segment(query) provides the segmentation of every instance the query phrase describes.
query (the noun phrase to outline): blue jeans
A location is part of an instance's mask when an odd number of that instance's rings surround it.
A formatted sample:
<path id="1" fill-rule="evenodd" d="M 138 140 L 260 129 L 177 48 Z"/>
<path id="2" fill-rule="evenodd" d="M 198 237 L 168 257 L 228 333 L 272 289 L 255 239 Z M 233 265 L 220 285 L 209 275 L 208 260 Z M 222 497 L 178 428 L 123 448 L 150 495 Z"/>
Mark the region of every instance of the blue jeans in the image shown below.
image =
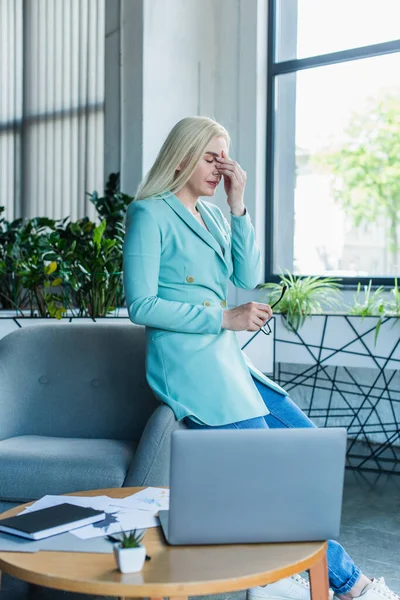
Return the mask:
<path id="1" fill-rule="evenodd" d="M 289 397 L 281 395 L 253 377 L 254 382 L 271 414 L 261 417 L 216 427 L 222 429 L 249 429 L 272 428 L 294 428 L 315 427 L 314 423 L 307 417 Z M 327 557 L 330 586 L 337 595 L 345 594 L 351 589 L 360 577 L 361 572 L 341 545 L 335 541 L 329 540 L 328 544 Z M 186 417 L 185 424 L 192 429 L 210 428 L 211 426 L 199 424 Z"/>

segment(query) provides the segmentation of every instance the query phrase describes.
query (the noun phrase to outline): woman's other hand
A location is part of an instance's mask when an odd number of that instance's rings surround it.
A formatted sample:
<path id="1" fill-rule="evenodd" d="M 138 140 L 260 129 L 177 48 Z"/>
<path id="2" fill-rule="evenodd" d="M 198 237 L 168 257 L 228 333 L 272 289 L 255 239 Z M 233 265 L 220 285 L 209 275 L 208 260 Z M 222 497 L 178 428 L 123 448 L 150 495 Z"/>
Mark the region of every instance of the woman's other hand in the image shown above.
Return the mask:
<path id="1" fill-rule="evenodd" d="M 237 331 L 258 331 L 273 315 L 271 307 L 267 304 L 255 302 L 252 301 L 232 309 L 225 310 L 223 315 L 222 328 Z"/>

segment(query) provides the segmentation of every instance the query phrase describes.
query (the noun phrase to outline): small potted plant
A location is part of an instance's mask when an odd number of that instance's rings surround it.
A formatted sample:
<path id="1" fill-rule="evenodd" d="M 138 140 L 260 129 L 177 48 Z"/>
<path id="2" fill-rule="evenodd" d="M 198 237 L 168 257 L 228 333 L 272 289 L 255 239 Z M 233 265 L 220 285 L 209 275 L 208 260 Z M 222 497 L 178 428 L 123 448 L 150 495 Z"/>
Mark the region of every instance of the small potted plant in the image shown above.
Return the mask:
<path id="1" fill-rule="evenodd" d="M 126 532 L 122 532 L 122 537 L 119 542 L 114 545 L 114 554 L 118 568 L 123 573 L 133 573 L 141 570 L 145 561 L 146 553 L 145 547 L 141 543 L 145 532 L 138 534 L 136 528 L 134 531 Z"/>

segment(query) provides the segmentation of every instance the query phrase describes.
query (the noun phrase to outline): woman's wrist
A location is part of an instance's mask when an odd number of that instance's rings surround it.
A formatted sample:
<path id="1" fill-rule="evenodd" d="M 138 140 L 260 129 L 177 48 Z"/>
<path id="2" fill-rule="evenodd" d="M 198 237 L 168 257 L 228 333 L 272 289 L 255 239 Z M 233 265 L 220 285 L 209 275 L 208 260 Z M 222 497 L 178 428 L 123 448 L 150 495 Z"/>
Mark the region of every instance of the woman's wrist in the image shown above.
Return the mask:
<path id="1" fill-rule="evenodd" d="M 241 216 L 245 215 L 246 211 L 244 204 L 237 207 L 231 207 L 231 209 L 230 211 L 232 215 L 237 216 Z"/>
<path id="2" fill-rule="evenodd" d="M 222 329 L 226 329 L 228 324 L 228 315 L 229 309 L 225 309 L 224 311 L 223 309 L 223 314 L 221 327 Z"/>

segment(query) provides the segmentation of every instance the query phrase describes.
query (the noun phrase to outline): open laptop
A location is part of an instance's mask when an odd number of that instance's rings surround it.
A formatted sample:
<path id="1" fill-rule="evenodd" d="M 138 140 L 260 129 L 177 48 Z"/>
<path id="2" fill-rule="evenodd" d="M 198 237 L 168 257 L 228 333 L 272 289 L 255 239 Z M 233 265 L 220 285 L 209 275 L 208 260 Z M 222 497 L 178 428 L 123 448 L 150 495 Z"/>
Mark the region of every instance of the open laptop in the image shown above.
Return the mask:
<path id="1" fill-rule="evenodd" d="M 345 428 L 226 430 L 220 429 L 194 430 L 177 430 L 172 435 L 170 485 L 170 511 L 159 511 L 159 518 L 167 541 L 174 545 L 270 542 L 291 542 L 324 540 L 338 537 L 340 526 L 347 432 Z"/>

